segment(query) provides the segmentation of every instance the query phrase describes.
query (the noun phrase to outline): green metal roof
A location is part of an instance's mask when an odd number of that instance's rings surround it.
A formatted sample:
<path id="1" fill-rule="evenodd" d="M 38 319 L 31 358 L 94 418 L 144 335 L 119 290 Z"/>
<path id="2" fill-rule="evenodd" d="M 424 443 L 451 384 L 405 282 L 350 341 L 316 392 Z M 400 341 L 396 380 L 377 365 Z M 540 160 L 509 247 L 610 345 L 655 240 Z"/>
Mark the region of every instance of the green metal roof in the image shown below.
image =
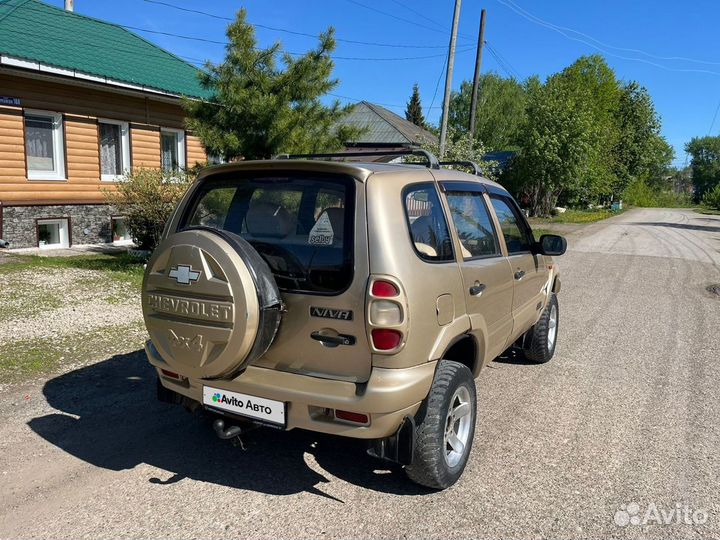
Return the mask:
<path id="1" fill-rule="evenodd" d="M 120 26 L 48 5 L 38 0 L 0 0 L 0 54 L 61 68 L 173 94 L 201 98 L 209 98 L 209 92 L 202 88 L 197 77 L 198 69 L 165 50 Z"/>

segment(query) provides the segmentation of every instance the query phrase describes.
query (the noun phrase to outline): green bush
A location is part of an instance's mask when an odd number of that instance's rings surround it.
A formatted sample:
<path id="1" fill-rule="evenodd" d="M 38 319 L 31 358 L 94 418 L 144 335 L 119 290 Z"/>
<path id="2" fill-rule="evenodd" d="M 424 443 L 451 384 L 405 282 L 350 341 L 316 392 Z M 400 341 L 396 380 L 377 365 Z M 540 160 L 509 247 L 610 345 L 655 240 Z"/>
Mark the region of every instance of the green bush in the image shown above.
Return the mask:
<path id="1" fill-rule="evenodd" d="M 717 183 L 714 188 L 710 190 L 705 193 L 702 200 L 702 204 L 707 207 L 716 210 L 720 210 L 720 183 Z"/>
<path id="2" fill-rule="evenodd" d="M 105 190 L 106 199 L 114 207 L 117 214 L 125 216 L 128 230 L 134 241 L 140 249 L 152 250 L 156 247 L 160 240 L 165 225 L 180 200 L 193 180 L 194 175 L 182 172 L 169 173 L 156 169 L 138 169 L 126 176 L 125 180 L 118 183 L 115 190 Z"/>
<path id="3" fill-rule="evenodd" d="M 642 179 L 637 179 L 630 183 L 623 193 L 622 198 L 624 203 L 632 206 L 643 207 L 688 207 L 692 205 L 690 195 L 683 193 L 679 194 L 671 191 L 658 191 L 651 189 Z"/>

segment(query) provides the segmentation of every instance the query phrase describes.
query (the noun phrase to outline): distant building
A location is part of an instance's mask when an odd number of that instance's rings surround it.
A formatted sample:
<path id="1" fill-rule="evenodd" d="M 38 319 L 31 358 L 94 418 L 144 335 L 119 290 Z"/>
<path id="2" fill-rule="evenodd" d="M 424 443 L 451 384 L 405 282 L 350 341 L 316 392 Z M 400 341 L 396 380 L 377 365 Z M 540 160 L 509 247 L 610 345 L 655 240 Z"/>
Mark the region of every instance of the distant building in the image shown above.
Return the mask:
<path id="1" fill-rule="evenodd" d="M 350 113 L 339 124 L 348 125 L 361 128 L 365 130 L 358 140 L 346 143 L 348 150 L 367 151 L 381 150 L 386 151 L 399 151 L 418 148 L 429 143 L 437 144 L 438 140 L 436 136 L 429 131 L 418 126 L 383 107 L 362 100 L 357 104 Z"/>
<path id="2" fill-rule="evenodd" d="M 113 190 L 125 173 L 137 167 L 182 169 L 207 160 L 205 151 L 197 138 L 185 130 L 181 97 L 200 98 L 209 97 L 198 81 L 196 67 L 122 27 L 45 4 L 37 0 L 0 0 L 0 238 L 11 242 L 11 247 L 67 247 L 74 244 L 129 241 L 122 216 L 113 216 L 102 191 Z"/>

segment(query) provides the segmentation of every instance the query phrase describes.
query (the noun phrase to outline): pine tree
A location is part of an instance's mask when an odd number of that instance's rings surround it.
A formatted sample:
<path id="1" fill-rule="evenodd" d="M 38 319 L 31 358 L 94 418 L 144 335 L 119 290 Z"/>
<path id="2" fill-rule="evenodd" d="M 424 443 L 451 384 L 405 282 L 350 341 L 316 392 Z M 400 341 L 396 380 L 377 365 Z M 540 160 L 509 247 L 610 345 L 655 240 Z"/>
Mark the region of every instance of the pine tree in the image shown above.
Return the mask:
<path id="1" fill-rule="evenodd" d="M 413 86 L 413 91 L 410 99 L 407 105 L 405 115 L 406 119 L 419 127 L 426 128 L 425 119 L 422 110 L 418 84 L 416 82 Z"/>
<path id="2" fill-rule="evenodd" d="M 336 125 L 350 110 L 351 106 L 341 106 L 337 100 L 327 107 L 319 99 L 338 86 L 338 80 L 331 77 L 334 64 L 330 56 L 336 45 L 333 28 L 321 34 L 318 48 L 296 58 L 281 50 L 279 42 L 265 49 L 258 48 L 254 28 L 246 20 L 246 12 L 244 8 L 238 12 L 236 20 L 228 26 L 226 33 L 229 41 L 224 62 L 216 65 L 209 62 L 199 76 L 202 86 L 211 91 L 212 97 L 206 101 L 185 100 L 184 104 L 188 115 L 187 126 L 200 138 L 209 155 L 221 156 L 227 160 L 268 158 L 280 153 L 303 153 L 332 151 L 342 148 L 343 144 L 356 138 L 361 131 L 356 128 Z M 283 66 L 278 66 L 278 56 Z"/>

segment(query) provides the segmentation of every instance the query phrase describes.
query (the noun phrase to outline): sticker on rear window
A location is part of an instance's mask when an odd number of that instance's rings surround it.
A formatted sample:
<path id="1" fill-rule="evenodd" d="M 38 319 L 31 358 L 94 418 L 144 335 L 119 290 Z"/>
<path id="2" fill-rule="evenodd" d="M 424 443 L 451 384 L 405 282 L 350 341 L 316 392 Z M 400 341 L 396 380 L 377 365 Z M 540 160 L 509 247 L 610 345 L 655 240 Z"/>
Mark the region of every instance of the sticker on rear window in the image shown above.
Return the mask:
<path id="1" fill-rule="evenodd" d="M 311 245 L 332 245 L 334 237 L 334 233 L 327 211 L 322 214 L 309 233 L 308 242 Z"/>

